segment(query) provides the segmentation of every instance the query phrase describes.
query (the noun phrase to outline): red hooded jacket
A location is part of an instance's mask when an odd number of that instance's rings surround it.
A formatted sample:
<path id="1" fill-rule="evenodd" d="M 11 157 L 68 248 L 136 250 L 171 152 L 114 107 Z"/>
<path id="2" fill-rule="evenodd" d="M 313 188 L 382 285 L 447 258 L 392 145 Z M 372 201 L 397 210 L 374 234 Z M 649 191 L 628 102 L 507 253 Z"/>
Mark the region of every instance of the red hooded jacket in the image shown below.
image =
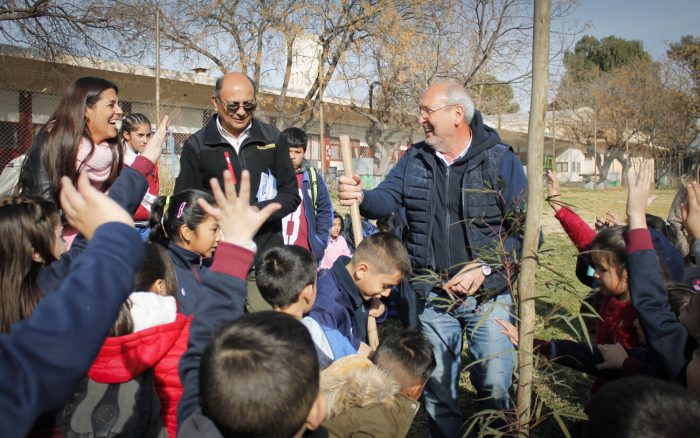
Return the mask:
<path id="1" fill-rule="evenodd" d="M 179 313 L 174 322 L 153 327 L 124 336 L 107 338 L 88 373 L 89 377 L 99 383 L 125 383 L 153 367 L 155 385 L 161 404 L 161 416 L 171 438 L 175 438 L 177 433 L 177 425 L 176 412 L 183 390 L 178 371 L 180 358 L 187 348 L 191 319 Z"/>

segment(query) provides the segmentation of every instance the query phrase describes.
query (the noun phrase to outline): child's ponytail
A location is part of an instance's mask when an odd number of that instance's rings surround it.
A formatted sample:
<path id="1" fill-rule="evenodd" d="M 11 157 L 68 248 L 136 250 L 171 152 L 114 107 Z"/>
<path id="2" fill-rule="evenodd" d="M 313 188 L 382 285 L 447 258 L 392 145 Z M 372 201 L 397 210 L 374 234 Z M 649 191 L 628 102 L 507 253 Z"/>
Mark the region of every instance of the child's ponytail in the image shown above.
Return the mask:
<path id="1" fill-rule="evenodd" d="M 183 191 L 171 196 L 162 196 L 157 198 L 152 205 L 149 225 L 151 229 L 149 240 L 167 247 L 167 242 L 171 241 L 175 243 L 180 242 L 180 227 L 184 225 L 193 230 L 208 217 L 207 213 L 199 206 L 198 199 L 201 198 L 205 200 L 210 204 L 215 203 L 211 194 L 198 190 L 191 189 Z"/>
<path id="2" fill-rule="evenodd" d="M 160 196 L 151 204 L 151 213 L 149 221 L 149 226 L 151 229 L 149 236 L 149 241 L 166 246 L 169 240 L 168 235 L 163 225 L 164 215 L 168 205 L 167 205 L 171 196 Z"/>

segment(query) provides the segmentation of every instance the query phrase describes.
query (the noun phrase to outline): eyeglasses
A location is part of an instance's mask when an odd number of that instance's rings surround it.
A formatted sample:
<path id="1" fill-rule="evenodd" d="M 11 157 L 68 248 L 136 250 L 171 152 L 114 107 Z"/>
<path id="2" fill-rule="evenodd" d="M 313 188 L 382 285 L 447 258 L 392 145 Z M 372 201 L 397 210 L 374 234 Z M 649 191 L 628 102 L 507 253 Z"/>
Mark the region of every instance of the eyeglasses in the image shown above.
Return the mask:
<path id="1" fill-rule="evenodd" d="M 222 106 L 225 106 L 227 113 L 236 113 L 242 107 L 245 112 L 249 113 L 255 110 L 257 106 L 257 102 L 235 102 L 227 103 L 222 100 L 218 97 L 215 98 Z"/>
<path id="2" fill-rule="evenodd" d="M 460 106 L 457 104 L 452 104 L 436 108 L 424 107 L 419 107 L 419 113 L 420 117 L 427 118 L 433 113 L 442 109 L 456 106 Z"/>

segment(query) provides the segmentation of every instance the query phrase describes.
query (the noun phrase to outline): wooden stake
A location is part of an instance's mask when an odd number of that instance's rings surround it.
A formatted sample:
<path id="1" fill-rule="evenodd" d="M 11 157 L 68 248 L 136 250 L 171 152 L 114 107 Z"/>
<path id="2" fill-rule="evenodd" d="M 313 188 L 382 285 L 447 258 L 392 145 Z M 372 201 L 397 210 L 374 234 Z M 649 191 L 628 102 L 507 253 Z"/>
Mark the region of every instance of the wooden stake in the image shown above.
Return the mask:
<path id="1" fill-rule="evenodd" d="M 528 179 L 526 222 L 521 261 L 521 271 L 518 283 L 518 305 L 520 324 L 519 329 L 517 406 L 519 421 L 519 437 L 528 437 L 531 417 L 533 370 L 533 337 L 535 321 L 535 308 L 534 295 L 538 248 L 541 226 L 541 219 L 543 199 L 543 152 L 549 59 L 549 37 L 551 0 L 535 0 L 534 7 L 533 54 L 533 72 L 528 134 L 527 173 Z"/>
<path id="2" fill-rule="evenodd" d="M 341 134 L 340 139 L 341 154 L 343 162 L 344 175 L 352 178 L 354 174 L 351 148 L 349 136 Z M 363 238 L 360 212 L 358 203 L 354 201 L 350 208 L 350 212 L 352 224 L 353 235 L 355 243 L 355 248 L 359 245 Z M 372 349 L 376 349 L 379 343 L 376 319 L 372 316 L 368 316 L 368 328 L 367 326 L 369 345 Z"/>

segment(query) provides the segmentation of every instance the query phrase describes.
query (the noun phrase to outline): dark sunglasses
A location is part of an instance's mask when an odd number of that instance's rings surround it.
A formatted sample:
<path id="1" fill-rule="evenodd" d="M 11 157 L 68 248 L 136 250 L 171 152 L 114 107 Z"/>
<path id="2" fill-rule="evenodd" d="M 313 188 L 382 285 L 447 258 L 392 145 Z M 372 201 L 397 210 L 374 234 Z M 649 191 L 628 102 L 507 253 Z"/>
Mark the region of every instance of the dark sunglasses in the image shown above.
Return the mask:
<path id="1" fill-rule="evenodd" d="M 222 101 L 218 96 L 217 99 L 221 105 L 226 107 L 226 111 L 230 113 L 235 113 L 242 107 L 245 112 L 249 113 L 255 110 L 257 106 L 257 102 L 247 102 L 239 103 L 241 102 L 226 103 Z"/>

